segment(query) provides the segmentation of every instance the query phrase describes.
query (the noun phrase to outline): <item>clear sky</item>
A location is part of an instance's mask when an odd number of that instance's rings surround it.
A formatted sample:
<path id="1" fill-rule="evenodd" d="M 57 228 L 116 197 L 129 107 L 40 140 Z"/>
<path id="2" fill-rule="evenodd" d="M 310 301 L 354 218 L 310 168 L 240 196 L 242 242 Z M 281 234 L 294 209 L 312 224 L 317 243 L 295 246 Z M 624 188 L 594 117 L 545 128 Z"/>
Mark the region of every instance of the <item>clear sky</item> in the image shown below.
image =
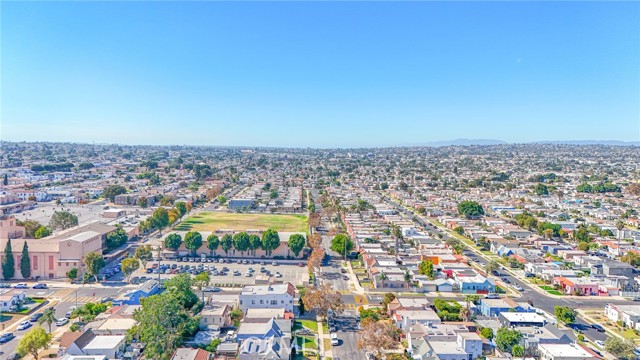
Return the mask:
<path id="1" fill-rule="evenodd" d="M 171 144 L 328 147 L 390 146 L 460 138 L 499 139 L 514 142 L 545 140 L 640 140 L 640 2 L 293 2 L 41 2 L 1 2 L 1 139 L 17 141 L 62 141 L 135 144 Z"/>

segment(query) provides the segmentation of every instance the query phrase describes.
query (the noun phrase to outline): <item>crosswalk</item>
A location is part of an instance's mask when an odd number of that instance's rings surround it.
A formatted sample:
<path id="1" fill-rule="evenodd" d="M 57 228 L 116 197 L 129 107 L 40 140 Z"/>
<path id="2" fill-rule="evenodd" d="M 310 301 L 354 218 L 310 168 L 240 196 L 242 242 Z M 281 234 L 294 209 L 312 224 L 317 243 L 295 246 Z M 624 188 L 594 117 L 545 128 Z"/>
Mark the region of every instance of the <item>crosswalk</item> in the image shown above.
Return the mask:
<path id="1" fill-rule="evenodd" d="M 344 308 L 347 310 L 353 310 L 357 309 L 358 305 L 359 306 L 361 305 L 353 304 L 344 304 Z"/>
<path id="2" fill-rule="evenodd" d="M 77 302 L 80 303 L 84 304 L 89 303 L 95 303 L 100 301 L 100 297 L 88 296 L 78 296 L 77 298 Z M 68 302 L 72 303 L 76 302 L 76 298 L 75 294 L 72 294 L 61 298 L 62 303 L 63 302 Z"/>
<path id="3" fill-rule="evenodd" d="M 339 293 L 343 295 L 348 295 L 352 293 L 351 290 L 338 290 Z"/>

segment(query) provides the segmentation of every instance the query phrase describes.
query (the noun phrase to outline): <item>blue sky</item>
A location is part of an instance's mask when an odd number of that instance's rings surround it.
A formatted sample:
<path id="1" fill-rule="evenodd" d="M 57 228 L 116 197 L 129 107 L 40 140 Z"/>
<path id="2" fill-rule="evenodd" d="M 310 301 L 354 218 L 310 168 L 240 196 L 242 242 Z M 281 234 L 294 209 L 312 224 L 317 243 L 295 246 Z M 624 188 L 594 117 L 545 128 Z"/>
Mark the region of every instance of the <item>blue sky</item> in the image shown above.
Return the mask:
<path id="1" fill-rule="evenodd" d="M 501 139 L 512 142 L 582 139 L 640 141 L 640 2 L 539 2 L 238 2 L 1 2 L 1 134 L 2 140 L 98 142 L 133 144 L 184 144 L 256 146 L 345 147 L 402 145 L 461 138 Z"/>

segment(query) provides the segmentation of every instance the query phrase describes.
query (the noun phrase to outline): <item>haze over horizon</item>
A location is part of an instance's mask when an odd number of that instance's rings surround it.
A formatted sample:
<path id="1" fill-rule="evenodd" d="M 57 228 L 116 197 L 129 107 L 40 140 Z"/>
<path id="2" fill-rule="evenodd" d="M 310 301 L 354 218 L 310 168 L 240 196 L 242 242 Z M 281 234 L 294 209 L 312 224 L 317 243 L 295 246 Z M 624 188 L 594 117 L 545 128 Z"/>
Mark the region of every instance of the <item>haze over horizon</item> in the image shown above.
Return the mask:
<path id="1" fill-rule="evenodd" d="M 52 141 L 163 145 L 172 144 L 291 147 L 362 147 L 395 146 L 461 139 L 496 139 L 512 143 L 566 140 L 599 140 L 640 142 L 640 2 L 509 2 L 466 3 L 414 2 L 402 3 L 284 2 L 280 3 L 166 2 L 2 2 L 2 39 L 0 139 L 11 141 Z"/>

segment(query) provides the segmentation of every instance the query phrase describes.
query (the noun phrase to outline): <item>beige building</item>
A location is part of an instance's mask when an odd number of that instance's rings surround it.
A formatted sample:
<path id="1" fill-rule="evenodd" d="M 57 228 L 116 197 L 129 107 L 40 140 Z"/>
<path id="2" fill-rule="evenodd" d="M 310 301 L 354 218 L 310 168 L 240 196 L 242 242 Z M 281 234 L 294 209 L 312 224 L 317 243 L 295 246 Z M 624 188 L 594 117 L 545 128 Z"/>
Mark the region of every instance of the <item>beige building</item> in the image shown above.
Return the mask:
<path id="1" fill-rule="evenodd" d="M 105 228 L 102 224 L 91 224 L 78 226 L 59 233 L 53 236 L 40 239 L 33 239 L 15 238 L 11 235 L 19 234 L 24 235 L 24 228 L 16 225 L 14 217 L 0 219 L 0 258 L 1 262 L 8 241 L 11 239 L 11 243 L 15 266 L 15 279 L 22 279 L 20 271 L 20 262 L 22 255 L 22 250 L 25 242 L 27 243 L 31 266 L 31 278 L 47 279 L 64 278 L 69 270 L 77 267 L 80 277 L 84 272 L 84 265 L 82 259 L 90 252 L 102 252 L 102 247 L 103 238 L 116 227 Z"/>

